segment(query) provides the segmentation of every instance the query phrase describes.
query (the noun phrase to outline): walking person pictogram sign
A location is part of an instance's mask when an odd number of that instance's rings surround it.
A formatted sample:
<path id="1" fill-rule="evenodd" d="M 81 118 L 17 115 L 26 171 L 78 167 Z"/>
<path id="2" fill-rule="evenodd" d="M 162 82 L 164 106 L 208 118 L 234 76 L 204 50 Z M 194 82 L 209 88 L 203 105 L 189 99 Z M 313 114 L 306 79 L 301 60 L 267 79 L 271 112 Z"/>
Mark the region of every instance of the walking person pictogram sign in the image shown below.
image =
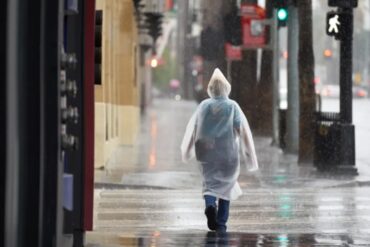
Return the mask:
<path id="1" fill-rule="evenodd" d="M 335 11 L 331 11 L 327 13 L 326 30 L 327 35 L 332 36 L 333 36 L 338 40 L 342 40 L 347 36 L 351 36 L 352 32 L 349 31 L 348 27 L 349 27 L 351 15 L 347 13 L 343 12 Z"/>
<path id="2" fill-rule="evenodd" d="M 339 15 L 335 14 L 337 15 L 334 15 L 334 17 L 331 17 L 328 22 L 329 24 L 328 32 L 331 33 L 339 33 L 339 25 L 341 25 L 341 23 L 337 20 L 339 19 Z"/>

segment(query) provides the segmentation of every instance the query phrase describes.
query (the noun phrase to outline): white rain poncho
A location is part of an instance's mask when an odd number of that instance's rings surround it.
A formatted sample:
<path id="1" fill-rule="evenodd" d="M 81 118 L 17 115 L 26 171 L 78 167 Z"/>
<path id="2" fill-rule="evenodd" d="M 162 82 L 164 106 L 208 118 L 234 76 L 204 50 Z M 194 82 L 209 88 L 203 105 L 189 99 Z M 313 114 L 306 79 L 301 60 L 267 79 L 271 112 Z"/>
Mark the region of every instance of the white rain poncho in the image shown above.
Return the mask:
<path id="1" fill-rule="evenodd" d="M 211 97 L 201 102 L 192 116 L 187 126 L 181 145 L 182 158 L 184 162 L 188 162 L 191 158 L 196 157 L 199 162 L 200 167 L 203 177 L 203 195 L 211 195 L 226 200 L 233 200 L 239 197 L 242 193 L 239 185 L 237 181 L 240 171 L 240 160 L 244 161 L 248 170 L 253 171 L 258 169 L 258 164 L 251 131 L 247 120 L 244 114 L 236 102 L 228 98 L 232 87 L 219 69 L 215 69 L 208 86 L 208 95 Z"/>

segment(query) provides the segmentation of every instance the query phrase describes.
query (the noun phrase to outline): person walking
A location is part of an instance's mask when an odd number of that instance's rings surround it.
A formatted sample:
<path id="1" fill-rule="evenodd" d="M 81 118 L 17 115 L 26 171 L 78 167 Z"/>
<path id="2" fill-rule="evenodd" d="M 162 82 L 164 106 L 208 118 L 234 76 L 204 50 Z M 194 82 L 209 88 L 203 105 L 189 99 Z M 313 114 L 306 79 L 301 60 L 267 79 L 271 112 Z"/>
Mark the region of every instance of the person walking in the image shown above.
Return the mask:
<path id="1" fill-rule="evenodd" d="M 258 163 L 251 131 L 247 120 L 237 102 L 228 98 L 232 87 L 220 70 L 216 68 L 211 77 L 208 87 L 207 92 L 210 98 L 203 100 L 198 106 L 188 123 L 185 132 L 181 145 L 182 161 L 187 162 L 194 157 L 199 161 L 201 173 L 203 178 L 203 195 L 205 202 L 205 214 L 207 218 L 207 225 L 210 230 L 220 232 L 226 232 L 227 228 L 226 224 L 229 216 L 230 201 L 238 198 L 242 193 L 241 189 L 237 181 L 240 173 L 240 162 L 243 161 L 247 166 L 247 170 L 254 171 L 258 169 Z"/>

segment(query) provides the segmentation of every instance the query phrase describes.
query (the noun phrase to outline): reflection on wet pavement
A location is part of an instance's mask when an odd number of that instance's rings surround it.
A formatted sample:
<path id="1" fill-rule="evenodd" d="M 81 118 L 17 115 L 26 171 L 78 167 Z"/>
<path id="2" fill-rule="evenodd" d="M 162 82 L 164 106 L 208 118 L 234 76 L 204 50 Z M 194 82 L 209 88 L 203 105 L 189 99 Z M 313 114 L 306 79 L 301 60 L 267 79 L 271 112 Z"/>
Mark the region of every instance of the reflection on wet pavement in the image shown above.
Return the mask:
<path id="1" fill-rule="evenodd" d="M 154 103 L 153 109 L 148 110 L 147 114 L 142 116 L 142 122 L 137 142 L 134 146 L 129 146 L 121 145 L 117 149 L 111 156 L 105 170 L 96 171 L 95 176 L 95 181 L 100 184 L 114 183 L 129 186 L 154 186 L 170 188 L 179 187 L 188 187 L 200 179 L 196 163 L 188 164 L 181 163 L 180 145 L 184 130 L 187 122 L 196 106 L 195 102 L 189 102 L 166 100 L 160 100 Z M 180 174 L 176 178 L 182 176 L 185 180 L 172 179 L 171 184 L 167 184 L 168 179 L 162 179 L 161 176 L 176 176 L 176 173 Z M 148 178 L 148 176 L 154 176 L 158 178 L 153 180 Z M 162 184 L 159 184 L 159 180 L 163 180 Z M 156 184 L 150 182 L 155 180 Z M 195 180 L 190 178 L 195 177 Z"/>
<path id="2" fill-rule="evenodd" d="M 125 234 L 117 235 L 110 235 L 106 236 L 107 246 L 105 242 L 98 244 L 89 244 L 88 247 L 111 246 L 148 246 L 152 247 L 169 246 L 202 246 L 206 247 L 217 246 L 260 246 L 277 247 L 294 246 L 298 247 L 313 246 L 370 246 L 370 237 L 352 236 L 332 234 L 256 234 L 233 232 L 224 233 L 206 232 L 189 232 L 185 233 L 177 232 L 163 232 L 155 231 L 136 235 Z"/>
<path id="3" fill-rule="evenodd" d="M 157 137 L 157 121 L 156 116 L 154 113 L 151 117 L 151 122 L 150 120 L 151 125 L 150 130 L 150 151 L 148 165 L 149 163 L 149 169 L 151 170 L 155 168 L 157 160 L 157 149 L 156 145 Z"/>
<path id="4" fill-rule="evenodd" d="M 95 230 L 87 235 L 89 246 L 95 243 L 99 246 L 137 246 L 370 246 L 370 195 L 367 188 L 346 188 L 341 190 L 335 189 L 316 190 L 312 189 L 245 189 L 243 197 L 231 204 L 229 231 L 226 237 L 208 233 L 200 191 L 196 190 L 154 190 L 148 189 L 96 190 L 95 211 Z"/>

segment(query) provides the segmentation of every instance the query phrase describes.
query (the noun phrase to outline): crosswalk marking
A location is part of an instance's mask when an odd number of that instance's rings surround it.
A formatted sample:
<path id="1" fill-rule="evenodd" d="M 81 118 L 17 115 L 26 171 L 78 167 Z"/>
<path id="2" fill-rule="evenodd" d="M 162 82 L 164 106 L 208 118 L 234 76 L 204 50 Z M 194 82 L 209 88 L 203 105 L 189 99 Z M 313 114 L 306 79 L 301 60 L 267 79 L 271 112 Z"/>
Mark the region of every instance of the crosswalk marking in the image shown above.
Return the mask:
<path id="1" fill-rule="evenodd" d="M 330 189 L 317 191 L 308 189 L 271 190 L 261 189 L 250 189 L 244 190 L 244 195 L 238 200 L 232 202 L 230 212 L 229 229 L 236 231 L 268 233 L 268 232 L 313 233 L 318 232 L 356 234 L 370 231 L 370 196 L 365 189 L 341 188 L 343 189 Z M 164 190 L 134 189 L 110 190 L 100 189 L 95 191 L 95 230 L 100 231 L 117 232 L 131 229 L 162 230 L 207 230 L 204 212 L 204 203 L 199 190 Z"/>

